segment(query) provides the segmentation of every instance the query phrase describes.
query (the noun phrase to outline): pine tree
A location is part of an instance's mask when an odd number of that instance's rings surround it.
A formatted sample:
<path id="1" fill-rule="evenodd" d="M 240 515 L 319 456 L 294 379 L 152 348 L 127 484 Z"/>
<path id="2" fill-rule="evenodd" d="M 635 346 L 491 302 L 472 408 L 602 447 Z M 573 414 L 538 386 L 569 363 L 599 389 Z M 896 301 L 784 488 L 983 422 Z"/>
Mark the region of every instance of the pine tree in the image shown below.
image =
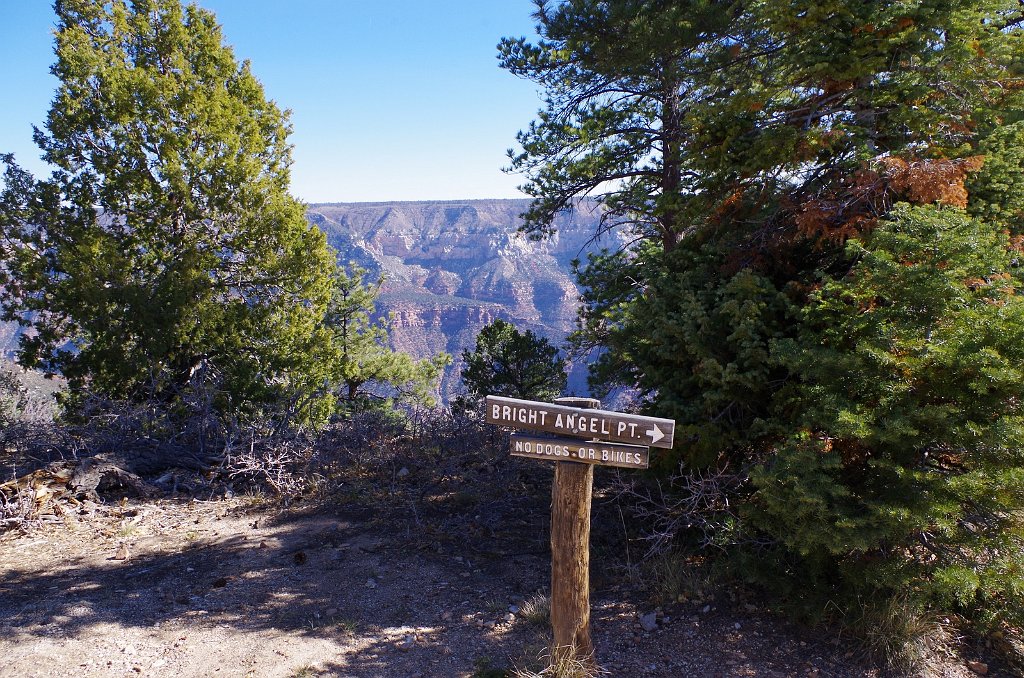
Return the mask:
<path id="1" fill-rule="evenodd" d="M 72 394 L 88 389 L 117 398 L 174 400 L 201 365 L 212 364 L 224 377 L 219 403 L 221 410 L 246 418 L 284 397 L 303 404 L 302 418 L 319 419 L 331 410 L 328 384 L 332 352 L 322 321 L 331 293 L 334 258 L 322 233 L 305 222 L 303 206 L 288 194 L 290 157 L 288 114 L 266 98 L 247 61 L 240 64 L 224 41 L 214 15 L 193 5 L 182 7 L 178 0 L 58 0 L 55 75 L 60 82 L 44 128 L 34 138 L 54 170 L 52 177 L 37 182 L 8 160 L 0 220 L 8 250 L 2 278 L 6 316 L 35 328 L 21 345 L 21 363 L 67 376 Z"/>
<path id="2" fill-rule="evenodd" d="M 428 359 L 415 360 L 405 353 L 392 350 L 388 345 L 389 320 L 385 318 L 374 319 L 376 304 L 383 278 L 371 283 L 366 280 L 367 270 L 352 264 L 349 271 L 338 270 L 335 291 L 324 322 L 332 335 L 334 344 L 340 354 L 333 380 L 339 407 L 343 412 L 348 413 L 395 401 L 435 405 L 434 389 L 441 374 L 452 358 L 443 353 Z"/>
<path id="3" fill-rule="evenodd" d="M 622 224 L 659 246 L 631 252 L 629 268 L 593 259 L 594 272 L 616 295 L 586 286 L 578 345 L 607 345 L 598 368 L 632 386 L 642 377 L 631 361 L 628 338 L 617 343 L 618 316 L 652 286 L 664 254 L 689 237 L 723 254 L 723 270 L 757 269 L 782 287 L 792 280 L 812 285 L 817 267 L 842 266 L 842 241 L 867 229 L 899 199 L 965 205 L 964 179 L 973 168 L 977 139 L 1020 107 L 1019 76 L 1013 68 L 1021 11 L 1013 3 L 970 0 L 901 3 L 764 1 L 751 3 L 662 0 L 537 0 L 539 43 L 506 38 L 498 50 L 503 67 L 542 86 L 546 105 L 519 138 L 521 152 L 512 152 L 512 169 L 526 174 L 525 191 L 534 197 L 524 228 L 535 235 L 550 232 L 554 215 L 587 194 L 603 202 L 606 224 Z M 908 195 L 926 185 L 940 193 Z"/>
<path id="4" fill-rule="evenodd" d="M 521 137 L 513 167 L 525 171 L 535 199 L 526 228 L 542 233 L 555 212 L 589 191 L 602 193 L 610 219 L 634 224 L 645 241 L 629 251 L 599 255 L 580 274 L 586 292 L 576 345 L 606 347 L 596 377 L 639 388 L 651 412 L 678 420 L 677 450 L 654 464 L 727 467 L 750 480 L 733 499 L 738 519 L 719 540 L 758 544 L 748 574 L 769 567 L 805 599 L 813 589 L 837 605 L 898 593 L 992 624 L 1021 622 L 1024 481 L 1020 309 L 1024 158 L 1021 147 L 1023 13 L 1019 4 L 1000 0 L 918 0 L 908 3 L 766 0 L 747 3 L 651 0 L 537 2 L 542 43 L 504 42 L 503 63 L 546 88 L 546 107 Z M 671 82 L 680 117 L 672 120 L 670 98 L 656 96 L 658 82 Z M 658 183 L 669 167 L 680 168 L 678 184 Z"/>
<path id="5" fill-rule="evenodd" d="M 946 609 L 969 614 L 981 613 L 989 625 L 1024 623 L 1024 400 L 1024 274 L 1014 262 L 1021 253 L 1007 234 L 956 209 L 901 205 L 869 235 L 847 244 L 854 266 L 845 276 L 825 278 L 799 313 L 799 336 L 775 342 L 771 358 L 788 372 L 790 384 L 776 396 L 781 412 L 789 411 L 790 430 L 753 474 L 755 491 L 749 513 L 750 524 L 774 537 L 808 562 L 842 572 L 845 582 L 870 581 L 874 587 L 894 594 L 914 580 L 916 591 Z"/>
<path id="6" fill-rule="evenodd" d="M 729 51 L 719 46 L 696 53 L 690 49 L 708 35 L 723 39 L 734 25 L 733 13 L 713 3 L 603 2 L 580 0 L 558 3 L 536 0 L 538 27 L 544 39 L 535 45 L 523 39 L 505 38 L 499 46 L 499 63 L 513 74 L 533 81 L 545 89 L 545 106 L 535 122 L 517 136 L 522 152 L 509 151 L 512 171 L 526 173 L 528 181 L 521 189 L 535 199 L 524 216 L 524 230 L 536 236 L 550 234 L 556 214 L 573 209 L 580 197 L 589 196 L 601 202 L 606 226 L 627 224 L 643 236 L 658 239 L 670 250 L 689 227 L 686 216 L 698 209 L 700 185 L 706 180 L 684 148 L 693 133 L 683 112 L 689 97 L 714 98 L 719 91 L 694 92 L 694 74 L 729 63 Z"/>

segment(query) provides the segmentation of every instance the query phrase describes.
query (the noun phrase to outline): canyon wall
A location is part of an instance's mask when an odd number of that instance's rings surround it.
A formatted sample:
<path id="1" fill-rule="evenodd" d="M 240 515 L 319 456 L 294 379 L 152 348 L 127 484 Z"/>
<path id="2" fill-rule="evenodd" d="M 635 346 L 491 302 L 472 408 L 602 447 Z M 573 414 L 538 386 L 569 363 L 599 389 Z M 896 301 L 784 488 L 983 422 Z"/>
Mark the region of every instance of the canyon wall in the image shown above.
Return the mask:
<path id="1" fill-rule="evenodd" d="M 378 311 L 392 316 L 392 341 L 394 348 L 422 357 L 443 351 L 451 354 L 455 360 L 442 379 L 441 393 L 448 398 L 458 390 L 461 350 L 473 347 L 478 330 L 498 317 L 507 320 L 524 329 L 530 329 L 559 345 L 574 326 L 580 296 L 571 273 L 571 262 L 600 245 L 614 246 L 613 241 L 592 242 L 600 224 L 597 209 L 584 209 L 556 221 L 557 233 L 544 241 L 532 241 L 518 233 L 519 215 L 528 207 L 528 200 L 471 200 L 467 201 L 326 204 L 310 205 L 308 215 L 312 223 L 323 229 L 343 260 L 353 261 L 385 278 Z M 570 391 L 577 393 L 585 392 L 585 367 L 576 366 L 570 373 Z"/>

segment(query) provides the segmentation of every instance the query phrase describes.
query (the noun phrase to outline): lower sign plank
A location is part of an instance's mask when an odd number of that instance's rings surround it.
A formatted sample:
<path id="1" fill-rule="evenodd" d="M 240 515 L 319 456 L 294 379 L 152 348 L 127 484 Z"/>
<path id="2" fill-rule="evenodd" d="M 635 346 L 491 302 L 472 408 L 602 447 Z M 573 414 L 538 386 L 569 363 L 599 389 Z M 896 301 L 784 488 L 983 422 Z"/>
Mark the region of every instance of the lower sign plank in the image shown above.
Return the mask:
<path id="1" fill-rule="evenodd" d="M 554 461 L 567 461 L 635 469 L 647 469 L 649 464 L 649 448 L 644 446 L 623 445 L 604 442 L 589 442 L 566 438 L 555 438 L 517 434 L 511 434 L 511 455 L 515 456 Z"/>

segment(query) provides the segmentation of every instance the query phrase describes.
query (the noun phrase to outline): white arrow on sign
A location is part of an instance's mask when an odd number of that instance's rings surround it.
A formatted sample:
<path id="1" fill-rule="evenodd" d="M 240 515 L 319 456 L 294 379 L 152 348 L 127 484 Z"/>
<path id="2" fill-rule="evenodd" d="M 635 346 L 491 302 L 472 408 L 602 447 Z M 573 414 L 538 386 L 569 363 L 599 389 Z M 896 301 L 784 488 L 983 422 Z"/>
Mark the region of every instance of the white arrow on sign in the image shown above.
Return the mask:
<path id="1" fill-rule="evenodd" d="M 651 436 L 652 440 L 652 443 L 656 443 L 665 437 L 665 435 L 655 424 L 652 428 L 647 431 L 647 434 Z"/>

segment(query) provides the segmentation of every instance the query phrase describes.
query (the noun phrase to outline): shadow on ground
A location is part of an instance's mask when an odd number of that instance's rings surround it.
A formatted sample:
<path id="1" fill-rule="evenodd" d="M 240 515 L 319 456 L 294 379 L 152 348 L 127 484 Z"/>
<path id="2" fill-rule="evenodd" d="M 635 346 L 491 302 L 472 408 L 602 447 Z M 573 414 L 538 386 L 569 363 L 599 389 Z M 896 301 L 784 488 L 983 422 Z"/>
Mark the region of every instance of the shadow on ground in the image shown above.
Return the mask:
<path id="1" fill-rule="evenodd" d="M 482 482 L 420 494 L 414 504 L 397 495 L 389 502 L 326 502 L 303 511 L 259 507 L 244 497 L 210 501 L 165 500 L 109 506 L 40 533 L 0 540 L 0 654 L 7 663 L 0 675 L 37 676 L 341 676 L 353 678 L 496 676 L 513 664 L 541 669 L 548 631 L 546 618 L 532 619 L 514 610 L 550 584 L 548 489 L 535 482 L 528 492 L 503 492 Z M 599 500 L 594 506 L 593 628 L 599 661 L 614 676 L 876 676 L 880 674 L 836 638 L 786 623 L 766 610 L 723 598 L 669 604 L 659 611 L 639 584 L 623 575 L 626 558 L 620 517 Z M 657 612 L 656 628 L 644 628 L 640 620 Z"/>
<path id="2" fill-rule="evenodd" d="M 216 502 L 162 503 L 162 511 L 142 504 L 122 510 L 125 515 L 142 516 L 135 535 L 125 534 L 125 518 L 107 521 L 107 534 L 80 534 L 81 543 L 95 542 L 94 548 L 53 559 L 34 539 L 8 540 L 0 592 L 0 632 L 7 642 L 24 643 L 34 639 L 81 641 L 112 628 L 167 631 L 169 638 L 179 631 L 212 628 L 331 640 L 343 656 L 325 657 L 316 664 L 333 675 L 372 676 L 392 675 L 397 662 L 414 673 L 422 663 L 428 675 L 458 675 L 452 664 L 468 665 L 506 654 L 512 624 L 502 623 L 510 605 L 547 585 L 546 526 L 540 521 L 523 520 L 517 545 L 497 539 L 458 539 L 423 528 L 415 532 L 402 524 L 383 531 L 366 509 L 285 513 L 275 516 L 238 508 L 227 510 Z M 130 543 L 128 560 L 115 560 L 124 545 Z M 80 530 L 97 529 L 87 521 L 79 525 Z M 533 642 L 535 628 L 523 634 Z"/>

